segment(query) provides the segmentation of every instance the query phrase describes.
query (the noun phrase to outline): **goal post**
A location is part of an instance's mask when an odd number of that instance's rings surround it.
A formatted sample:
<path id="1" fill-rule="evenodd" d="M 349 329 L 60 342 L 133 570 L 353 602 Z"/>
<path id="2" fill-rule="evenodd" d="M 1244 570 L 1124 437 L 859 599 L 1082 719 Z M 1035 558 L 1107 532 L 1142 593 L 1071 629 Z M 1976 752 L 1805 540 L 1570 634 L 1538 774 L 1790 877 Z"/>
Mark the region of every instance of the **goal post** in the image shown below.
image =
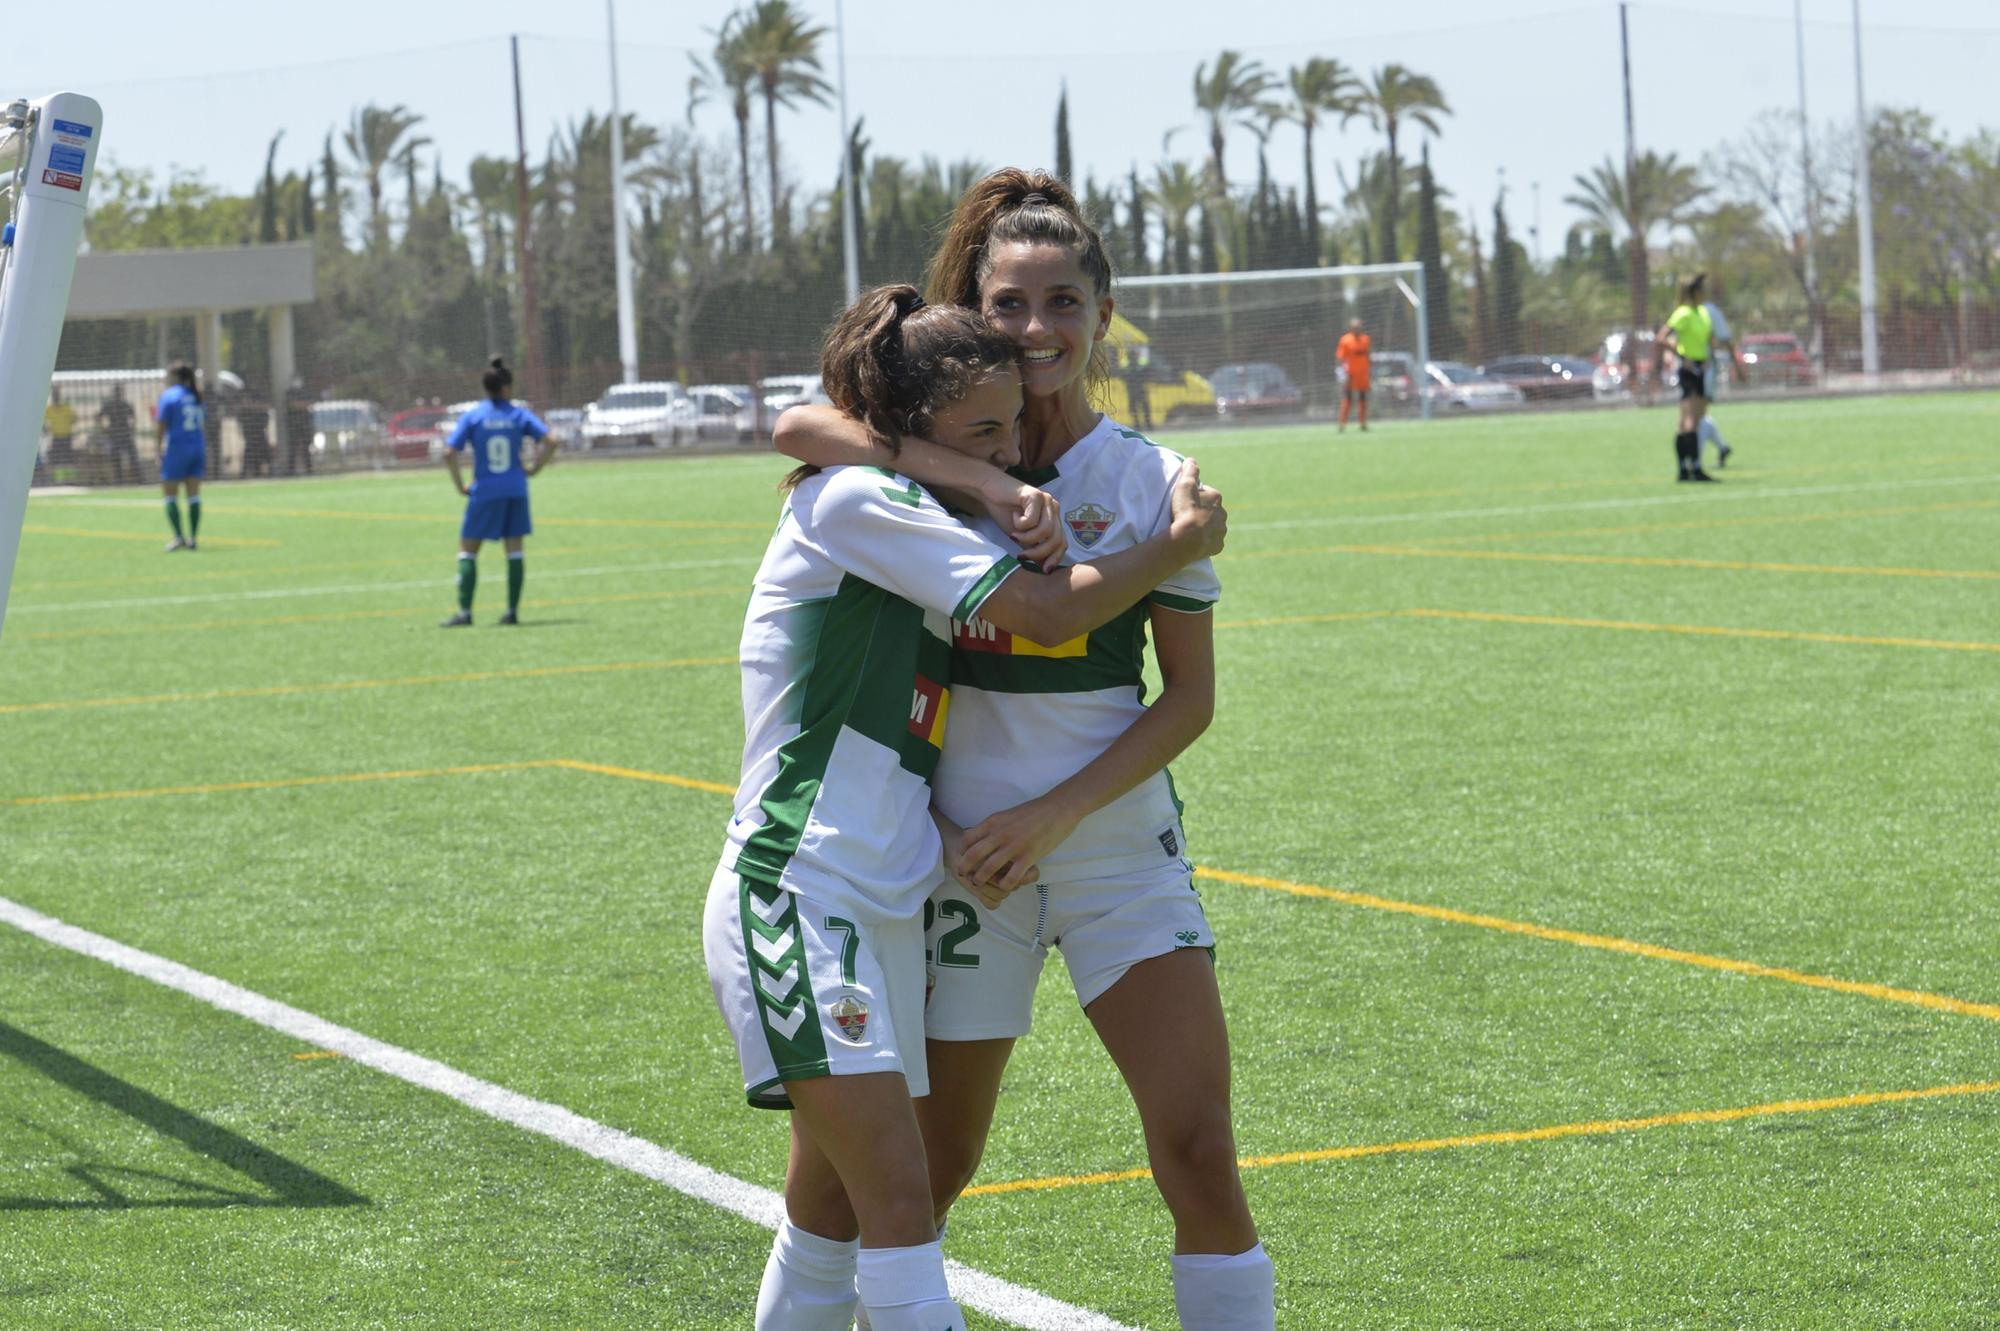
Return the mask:
<path id="1" fill-rule="evenodd" d="M 1111 398 L 1129 403 L 1132 385 L 1117 382 L 1131 376 L 1135 358 L 1154 379 L 1193 374 L 1207 379 L 1224 367 L 1276 365 L 1300 394 L 1300 409 L 1312 415 L 1333 410 L 1341 388 L 1334 347 L 1352 319 L 1360 319 L 1377 358 L 1376 403 L 1384 408 L 1402 407 L 1429 419 L 1432 399 L 1423 389 L 1430 348 L 1423 265 L 1412 262 L 1276 270 L 1127 277 L 1116 280 L 1113 292 L 1122 321 L 1114 323 Z M 1406 399 L 1383 400 L 1383 370 L 1391 359 L 1410 379 L 1391 381 Z M 1143 343 L 1143 351 L 1118 344 L 1121 331 L 1125 339 Z"/>
<path id="2" fill-rule="evenodd" d="M 102 128 L 102 108 L 89 97 L 64 91 L 35 100 L 12 100 L 0 117 L 0 285 L 0 626 L 4 626 L 7 599 L 37 455 L 42 418 L 56 359 Z"/>

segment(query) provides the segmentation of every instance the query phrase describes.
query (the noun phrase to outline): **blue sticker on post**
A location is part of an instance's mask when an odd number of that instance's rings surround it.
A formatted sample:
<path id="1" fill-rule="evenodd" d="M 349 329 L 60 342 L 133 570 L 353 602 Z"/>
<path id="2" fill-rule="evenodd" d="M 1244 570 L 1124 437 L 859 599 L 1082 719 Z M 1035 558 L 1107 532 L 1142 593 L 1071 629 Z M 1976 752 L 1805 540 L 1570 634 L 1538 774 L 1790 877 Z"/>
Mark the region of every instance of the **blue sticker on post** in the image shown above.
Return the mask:
<path id="1" fill-rule="evenodd" d="M 51 145 L 48 163 L 49 169 L 60 172 L 81 173 L 84 168 L 85 154 L 83 149 L 70 147 L 57 143 Z"/>
<path id="2" fill-rule="evenodd" d="M 85 138 L 91 137 L 94 129 L 89 125 L 56 118 L 52 120 L 52 128 L 57 133 L 73 134 Z"/>

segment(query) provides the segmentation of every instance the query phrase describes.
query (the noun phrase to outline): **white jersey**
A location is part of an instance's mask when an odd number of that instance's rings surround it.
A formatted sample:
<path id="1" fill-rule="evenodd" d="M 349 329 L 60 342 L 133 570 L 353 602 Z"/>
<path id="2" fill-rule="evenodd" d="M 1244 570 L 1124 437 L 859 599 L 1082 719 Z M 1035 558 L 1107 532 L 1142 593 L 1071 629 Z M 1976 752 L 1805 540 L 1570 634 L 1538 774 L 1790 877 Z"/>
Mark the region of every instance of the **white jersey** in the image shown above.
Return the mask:
<path id="1" fill-rule="evenodd" d="M 1190 614 L 1209 610 L 1221 593 L 1211 562 L 1203 560 L 1179 571 L 1146 598 L 1096 630 L 1063 644 L 1044 647 L 975 618 L 956 617 L 951 658 L 952 721 L 934 788 L 938 808 L 963 827 L 1045 793 L 1099 756 L 1144 713 L 1143 662 L 1150 605 Z M 1071 560 L 1092 560 L 1139 544 L 1169 526 L 1171 488 L 1184 459 L 1106 417 L 1050 467 L 1022 476 L 1059 498 L 1073 537 L 1069 549 Z M 1044 882 L 1103 877 L 1179 862 L 1184 856 L 1178 804 L 1169 774 L 1163 770 L 1080 823 L 1070 838 L 1041 861 Z M 998 527 L 982 517 L 975 525 L 997 540 L 1004 539 Z"/>
<path id="2" fill-rule="evenodd" d="M 997 586 L 1020 566 L 1016 553 L 957 522 L 919 485 L 878 467 L 839 467 L 811 476 L 791 491 L 755 580 L 740 647 L 746 742 L 724 863 L 743 877 L 794 892 L 860 920 L 912 918 L 942 877 L 940 840 L 929 815 L 929 779 L 939 759 L 949 703 L 949 633 L 952 620 L 970 618 Z"/>

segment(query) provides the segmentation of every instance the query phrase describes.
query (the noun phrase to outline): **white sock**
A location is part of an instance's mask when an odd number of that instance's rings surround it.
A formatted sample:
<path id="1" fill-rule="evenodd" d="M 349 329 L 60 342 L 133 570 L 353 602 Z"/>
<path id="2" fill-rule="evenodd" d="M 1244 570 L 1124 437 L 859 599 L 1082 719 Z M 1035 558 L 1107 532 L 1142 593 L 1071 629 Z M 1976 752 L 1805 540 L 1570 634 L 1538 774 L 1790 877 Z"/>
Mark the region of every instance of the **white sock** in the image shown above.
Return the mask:
<path id="1" fill-rule="evenodd" d="M 777 1231 L 759 1292 L 755 1324 L 756 1331 L 849 1331 L 855 1305 L 856 1241 L 838 1242 L 800 1229 L 786 1219 Z"/>
<path id="2" fill-rule="evenodd" d="M 965 1331 L 964 1315 L 949 1295 L 939 1242 L 910 1247 L 861 1249 L 857 1259 L 857 1281 L 861 1303 L 866 1307 L 874 1331 Z"/>
<path id="3" fill-rule="evenodd" d="M 1238 1255 L 1178 1254 L 1171 1257 L 1176 1306 L 1183 1331 L 1275 1331 L 1274 1269 L 1261 1243 Z"/>
<path id="4" fill-rule="evenodd" d="M 1719 452 L 1727 448 L 1726 442 L 1719 429 L 1710 418 L 1704 417 L 1698 427 L 1697 434 L 1700 441 L 1714 444 Z"/>
<path id="5" fill-rule="evenodd" d="M 857 1300 L 854 1311 L 853 1331 L 875 1331 L 867 1310 L 859 1301 L 857 1289 Z M 945 1237 L 949 1218 L 938 1226 L 937 1235 L 940 1246 Z"/>

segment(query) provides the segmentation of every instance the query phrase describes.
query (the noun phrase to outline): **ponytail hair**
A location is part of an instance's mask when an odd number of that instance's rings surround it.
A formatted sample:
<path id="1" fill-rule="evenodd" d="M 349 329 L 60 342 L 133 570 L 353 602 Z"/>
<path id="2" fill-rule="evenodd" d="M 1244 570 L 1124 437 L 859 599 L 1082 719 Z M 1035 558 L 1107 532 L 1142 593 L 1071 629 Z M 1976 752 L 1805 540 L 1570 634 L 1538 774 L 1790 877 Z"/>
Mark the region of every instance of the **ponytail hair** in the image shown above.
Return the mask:
<path id="1" fill-rule="evenodd" d="M 956 305 L 931 304 L 910 284 L 892 284 L 869 290 L 839 316 L 828 335 L 822 359 L 822 380 L 831 403 L 844 414 L 865 424 L 873 440 L 895 453 L 903 436 L 930 437 L 937 412 L 962 398 L 986 375 L 1015 367 L 1019 355 L 1012 342 L 972 310 Z M 796 470 L 785 479 L 787 489 L 820 469 L 808 466 Z"/>
<path id="2" fill-rule="evenodd" d="M 198 404 L 203 401 L 196 379 L 195 370 L 191 364 L 185 361 L 178 361 L 171 364 L 167 370 L 170 381 L 188 390 Z"/>
<path id="3" fill-rule="evenodd" d="M 1680 300 L 1682 304 L 1693 306 L 1701 302 L 1706 279 L 1706 272 L 1698 272 L 1685 279 L 1680 286 Z"/>
<path id="4" fill-rule="evenodd" d="M 504 364 L 502 356 L 496 354 L 489 359 L 488 366 L 482 377 L 482 384 L 489 397 L 497 400 L 506 396 L 511 388 L 513 381 L 512 371 Z"/>
<path id="5" fill-rule="evenodd" d="M 1008 243 L 1044 243 L 1062 247 L 1072 255 L 1100 300 L 1110 295 L 1114 273 L 1110 256 L 1098 231 L 1088 222 L 1069 187 L 1051 172 L 1010 167 L 993 172 L 974 184 L 958 203 L 941 244 L 926 274 L 929 300 L 982 309 L 981 289 L 993 270 L 993 250 Z M 1106 379 L 1110 368 L 1101 340 L 1092 351 L 1090 373 L 1093 384 Z"/>

